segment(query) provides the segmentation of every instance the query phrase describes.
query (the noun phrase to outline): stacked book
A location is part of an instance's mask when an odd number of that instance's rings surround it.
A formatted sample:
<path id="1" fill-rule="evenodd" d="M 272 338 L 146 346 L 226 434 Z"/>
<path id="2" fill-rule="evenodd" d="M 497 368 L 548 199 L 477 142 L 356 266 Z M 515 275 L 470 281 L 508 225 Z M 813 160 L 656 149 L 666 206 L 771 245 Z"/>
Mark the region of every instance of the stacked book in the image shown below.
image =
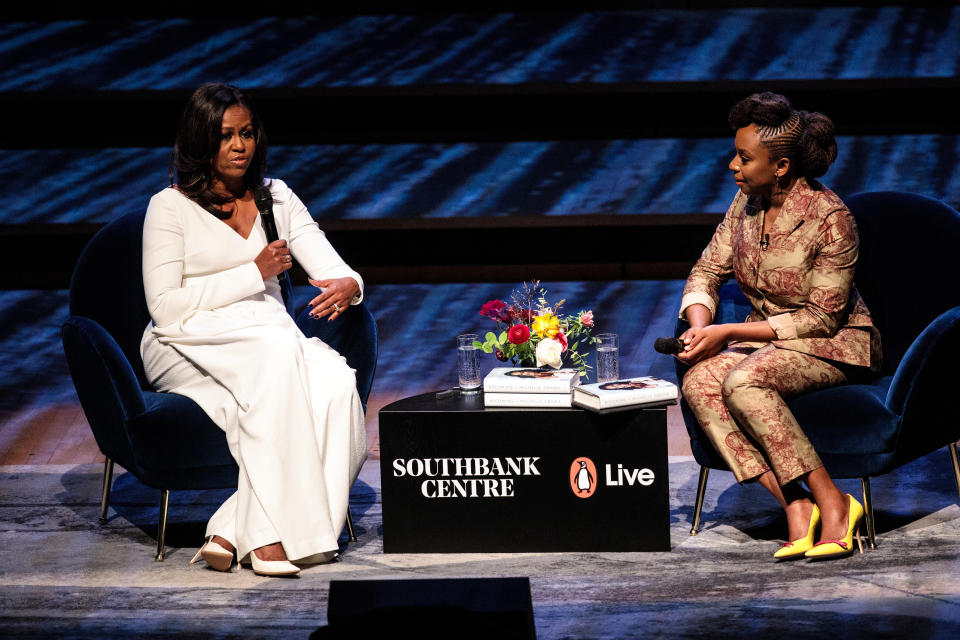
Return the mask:
<path id="1" fill-rule="evenodd" d="M 573 391 L 572 403 L 576 406 L 600 412 L 619 410 L 641 406 L 675 404 L 678 397 L 678 389 L 675 384 L 655 377 L 647 376 L 600 383 L 595 383 L 577 386 Z"/>
<path id="2" fill-rule="evenodd" d="M 485 407 L 572 407 L 571 392 L 579 382 L 579 371 L 575 369 L 548 369 L 500 367 L 493 369 L 484 379 L 483 386 Z"/>

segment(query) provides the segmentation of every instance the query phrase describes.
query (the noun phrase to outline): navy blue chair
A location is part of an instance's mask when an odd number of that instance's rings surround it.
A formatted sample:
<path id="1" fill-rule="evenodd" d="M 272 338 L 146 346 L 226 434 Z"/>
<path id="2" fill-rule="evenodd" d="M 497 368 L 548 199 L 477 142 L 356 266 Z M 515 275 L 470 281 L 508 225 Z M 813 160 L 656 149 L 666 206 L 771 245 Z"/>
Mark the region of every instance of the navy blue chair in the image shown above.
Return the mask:
<path id="1" fill-rule="evenodd" d="M 150 318 L 146 305 L 142 279 L 142 232 L 144 212 L 124 216 L 105 226 L 91 239 L 78 260 L 71 280 L 69 300 L 70 315 L 61 330 L 63 348 L 82 408 L 101 451 L 105 456 L 100 522 L 105 522 L 115 461 L 149 487 L 161 490 L 156 560 L 163 560 L 170 490 L 236 488 L 239 469 L 230 454 L 224 434 L 194 401 L 182 395 L 155 392 L 147 381 L 139 351 L 142 332 Z M 288 277 L 285 286 L 288 309 L 305 335 L 319 337 L 343 355 L 356 373 L 357 388 L 365 409 L 376 368 L 377 352 L 377 328 L 372 314 L 362 302 L 332 322 L 310 319 L 306 308 L 294 315 L 292 288 Z M 348 508 L 347 526 L 351 541 L 356 540 Z"/>
<path id="2" fill-rule="evenodd" d="M 868 542 L 873 549 L 876 545 L 870 477 L 882 475 L 946 445 L 960 494 L 960 466 L 955 442 L 960 438 L 960 405 L 955 400 L 958 362 L 960 358 L 960 290 L 955 252 L 960 246 L 960 213 L 941 202 L 921 195 L 897 192 L 876 192 L 853 195 L 846 201 L 857 222 L 860 239 L 860 256 L 854 281 L 882 335 L 884 359 L 880 375 L 867 381 L 812 392 L 789 400 L 788 405 L 834 478 L 859 478 L 862 484 Z M 691 534 L 697 535 L 709 469 L 729 470 L 700 427 L 685 400 L 680 402 L 694 457 L 701 466 Z M 718 322 L 744 320 L 750 307 L 734 281 L 722 286 Z M 676 360 L 678 381 L 682 379 L 687 367 Z M 677 336 L 687 327 L 678 323 Z"/>

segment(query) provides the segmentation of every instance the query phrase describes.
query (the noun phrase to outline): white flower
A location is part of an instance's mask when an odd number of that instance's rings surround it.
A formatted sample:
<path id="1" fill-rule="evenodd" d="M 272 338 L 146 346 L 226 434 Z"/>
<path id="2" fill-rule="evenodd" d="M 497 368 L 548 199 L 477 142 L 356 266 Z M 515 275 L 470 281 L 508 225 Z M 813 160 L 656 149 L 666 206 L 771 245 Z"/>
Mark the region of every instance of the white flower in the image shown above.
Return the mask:
<path id="1" fill-rule="evenodd" d="M 545 338 L 540 341 L 536 348 L 536 366 L 539 367 L 546 365 L 558 369 L 562 366 L 561 358 L 562 354 L 562 345 L 557 341 L 551 338 Z"/>

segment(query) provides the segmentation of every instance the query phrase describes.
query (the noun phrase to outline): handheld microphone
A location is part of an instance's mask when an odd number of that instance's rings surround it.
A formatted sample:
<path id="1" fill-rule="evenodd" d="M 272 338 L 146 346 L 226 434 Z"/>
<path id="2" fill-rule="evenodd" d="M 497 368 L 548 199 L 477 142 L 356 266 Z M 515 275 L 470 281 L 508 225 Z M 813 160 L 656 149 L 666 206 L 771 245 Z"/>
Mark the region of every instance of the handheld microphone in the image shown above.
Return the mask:
<path id="1" fill-rule="evenodd" d="M 264 185 L 259 185 L 253 188 L 254 201 L 260 214 L 262 223 L 268 243 L 274 242 L 279 239 L 272 209 L 273 200 L 269 188 Z M 280 272 L 277 276 L 279 282 L 282 283 L 286 278 L 286 272 Z"/>
<path id="2" fill-rule="evenodd" d="M 685 347 L 683 341 L 678 338 L 664 337 L 660 337 L 655 340 L 654 349 L 658 352 L 663 354 L 672 355 L 682 352 Z"/>

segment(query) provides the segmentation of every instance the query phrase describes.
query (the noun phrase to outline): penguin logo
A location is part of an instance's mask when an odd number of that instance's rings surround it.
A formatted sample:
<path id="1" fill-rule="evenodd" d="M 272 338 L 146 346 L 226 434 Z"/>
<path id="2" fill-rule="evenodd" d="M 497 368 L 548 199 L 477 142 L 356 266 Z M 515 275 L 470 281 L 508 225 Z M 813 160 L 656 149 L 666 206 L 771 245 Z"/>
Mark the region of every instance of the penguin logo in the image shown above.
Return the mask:
<path id="1" fill-rule="evenodd" d="M 569 476 L 571 490 L 578 498 L 589 498 L 594 494 L 597 484 L 596 467 L 593 461 L 586 457 L 578 457 L 571 464 Z"/>

